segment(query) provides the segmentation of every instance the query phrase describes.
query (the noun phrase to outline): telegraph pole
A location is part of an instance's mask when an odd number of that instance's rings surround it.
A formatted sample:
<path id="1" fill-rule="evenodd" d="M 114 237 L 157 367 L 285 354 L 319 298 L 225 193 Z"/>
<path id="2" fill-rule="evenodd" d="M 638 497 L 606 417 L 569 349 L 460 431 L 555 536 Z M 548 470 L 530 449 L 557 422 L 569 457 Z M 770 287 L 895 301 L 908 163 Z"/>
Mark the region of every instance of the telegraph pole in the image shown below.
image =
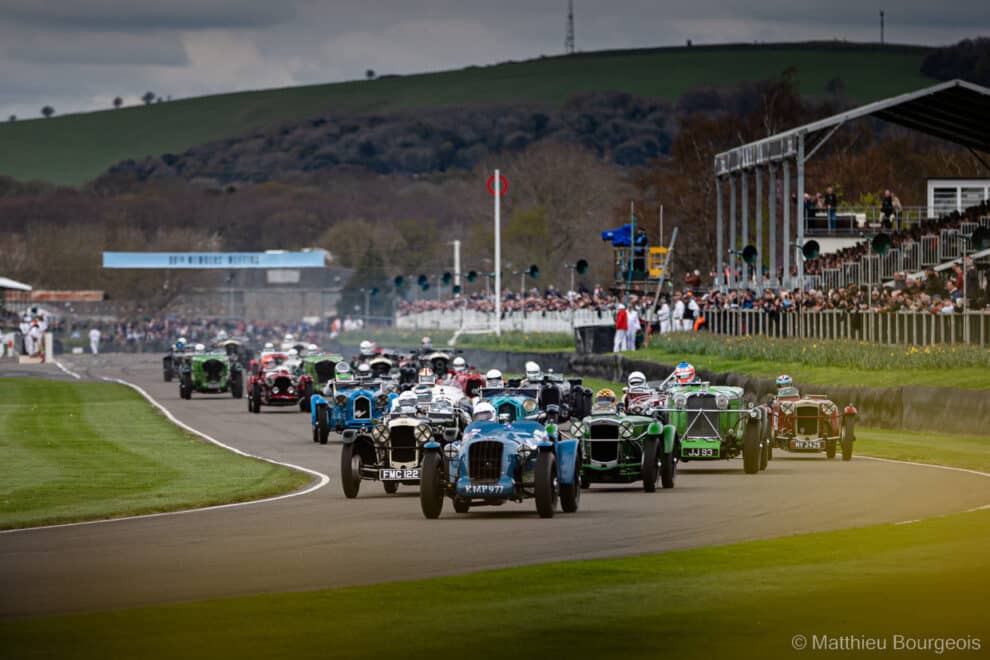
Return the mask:
<path id="1" fill-rule="evenodd" d="M 573 54 L 575 50 L 574 16 L 573 11 L 573 0 L 569 0 L 568 5 L 567 28 L 565 40 L 565 54 Z"/>
<path id="2" fill-rule="evenodd" d="M 498 338 L 501 334 L 501 256 L 500 233 L 500 208 L 501 184 L 500 171 L 496 169 L 494 175 L 495 194 L 493 194 L 494 198 L 494 238 L 495 242 L 494 251 L 494 266 L 495 280 L 494 284 L 495 304 L 495 333 Z"/>
<path id="3" fill-rule="evenodd" d="M 880 10 L 880 44 L 882 48 L 885 44 L 885 12 L 882 10 Z"/>

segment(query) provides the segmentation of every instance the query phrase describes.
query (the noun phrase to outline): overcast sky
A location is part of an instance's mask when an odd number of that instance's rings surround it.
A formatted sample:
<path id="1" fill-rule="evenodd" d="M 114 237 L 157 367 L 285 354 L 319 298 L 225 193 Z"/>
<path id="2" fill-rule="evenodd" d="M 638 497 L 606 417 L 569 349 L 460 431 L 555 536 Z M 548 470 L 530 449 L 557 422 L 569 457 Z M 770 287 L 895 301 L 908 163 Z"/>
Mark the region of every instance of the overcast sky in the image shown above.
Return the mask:
<path id="1" fill-rule="evenodd" d="M 145 90 L 178 98 L 210 93 L 356 79 L 369 67 L 380 73 L 413 73 L 561 53 L 564 39 L 567 0 L 11 0 L 0 0 L 0 116 L 38 117 L 41 106 L 51 103 L 59 113 L 106 108 L 118 94 L 131 106 Z M 817 39 L 879 40 L 879 4 L 854 0 L 695 0 L 674 2 L 667 0 L 575 0 L 576 41 L 579 50 L 681 45 L 689 38 L 696 44 Z M 889 42 L 939 45 L 990 32 L 990 2 L 973 0 L 900 0 L 887 4 L 887 38 Z"/>

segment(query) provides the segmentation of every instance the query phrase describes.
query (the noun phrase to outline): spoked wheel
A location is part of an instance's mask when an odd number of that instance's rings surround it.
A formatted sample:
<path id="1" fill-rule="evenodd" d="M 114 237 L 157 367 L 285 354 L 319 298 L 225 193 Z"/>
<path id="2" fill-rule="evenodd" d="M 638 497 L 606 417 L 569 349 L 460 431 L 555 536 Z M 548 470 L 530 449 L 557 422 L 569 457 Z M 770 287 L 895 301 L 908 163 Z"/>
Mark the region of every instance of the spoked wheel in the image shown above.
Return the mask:
<path id="1" fill-rule="evenodd" d="M 835 439 L 826 439 L 826 455 L 827 459 L 834 459 L 836 455 L 836 446 L 837 444 Z"/>
<path id="2" fill-rule="evenodd" d="M 675 440 L 674 446 L 671 452 L 662 452 L 661 457 L 660 476 L 661 484 L 664 489 L 670 489 L 675 487 L 676 474 L 678 461 L 677 458 L 677 444 Z"/>
<path id="3" fill-rule="evenodd" d="M 261 401 L 261 397 L 260 388 L 256 385 L 252 388 L 251 399 L 253 408 L 252 411 L 254 413 L 260 413 Z"/>
<path id="4" fill-rule="evenodd" d="M 329 411 L 328 406 L 322 405 L 317 407 L 316 419 L 317 421 L 316 426 L 318 434 L 318 439 L 320 444 L 327 444 L 329 435 Z"/>
<path id="5" fill-rule="evenodd" d="M 576 474 L 574 480 L 571 484 L 559 484 L 561 508 L 564 513 L 573 513 L 577 512 L 580 504 L 581 492 L 582 487 L 580 477 Z M 575 470 L 580 470 L 581 461 L 579 455 L 575 465 Z"/>
<path id="6" fill-rule="evenodd" d="M 437 451 L 430 451 L 425 456 L 423 460 L 420 490 L 420 497 L 422 512 L 427 519 L 435 519 L 439 517 L 443 508 L 444 493 L 443 488 L 443 458 Z"/>
<path id="7" fill-rule="evenodd" d="M 743 444 L 743 456 L 744 472 L 747 474 L 755 474 L 759 472 L 761 456 L 761 448 L 759 428 L 757 424 L 751 422 L 746 425 L 744 433 Z"/>
<path id="8" fill-rule="evenodd" d="M 552 518 L 557 507 L 559 493 L 558 474 L 556 457 L 551 451 L 540 451 L 537 462 L 534 487 L 537 511 L 541 518 Z"/>
<path id="9" fill-rule="evenodd" d="M 361 475 L 362 457 L 354 444 L 349 444 L 342 447 L 341 458 L 341 483 L 346 498 L 352 499 L 357 497 L 360 488 L 361 480 Z"/>

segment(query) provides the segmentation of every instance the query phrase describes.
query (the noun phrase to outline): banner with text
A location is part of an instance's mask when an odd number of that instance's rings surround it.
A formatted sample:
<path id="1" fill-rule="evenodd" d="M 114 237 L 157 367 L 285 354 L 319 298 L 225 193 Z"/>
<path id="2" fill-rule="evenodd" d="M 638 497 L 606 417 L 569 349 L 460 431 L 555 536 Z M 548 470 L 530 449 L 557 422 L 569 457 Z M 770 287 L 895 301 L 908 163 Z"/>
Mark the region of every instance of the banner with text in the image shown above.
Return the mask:
<path id="1" fill-rule="evenodd" d="M 325 266 L 325 251 L 311 251 L 307 252 L 242 252 L 232 253 L 210 252 L 103 252 L 103 268 L 128 269 L 268 269 L 291 268 L 321 268 Z"/>

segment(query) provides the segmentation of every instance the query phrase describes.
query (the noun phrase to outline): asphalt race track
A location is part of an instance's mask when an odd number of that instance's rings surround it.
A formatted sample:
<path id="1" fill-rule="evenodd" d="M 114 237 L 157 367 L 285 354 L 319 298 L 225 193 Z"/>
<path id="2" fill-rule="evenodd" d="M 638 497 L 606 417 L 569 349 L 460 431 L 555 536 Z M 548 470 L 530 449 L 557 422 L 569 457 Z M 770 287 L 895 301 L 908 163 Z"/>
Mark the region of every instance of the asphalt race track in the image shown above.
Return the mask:
<path id="1" fill-rule="evenodd" d="M 744 476 L 741 461 L 681 465 L 676 489 L 648 495 L 634 486 L 585 490 L 579 513 L 539 520 L 533 502 L 475 509 L 468 515 L 455 514 L 448 500 L 440 520 L 423 519 L 416 489 L 401 486 L 398 495 L 386 496 L 380 484 L 364 481 L 358 500 L 345 500 L 338 479 L 340 444 L 312 444 L 308 417 L 294 409 L 264 409 L 260 415 L 248 414 L 245 400 L 194 394 L 192 401 L 180 400 L 177 383 L 163 383 L 159 355 L 66 356 L 62 363 L 87 378 L 120 377 L 141 386 L 182 421 L 220 441 L 250 452 L 327 473 L 331 479 L 327 486 L 303 496 L 238 507 L 0 534 L 0 617 L 10 617 L 126 607 L 269 592 L 293 591 L 420 578 L 532 563 L 646 553 L 878 523 L 908 521 L 990 504 L 990 478 L 971 473 L 855 458 L 852 462 L 777 454 L 765 473 Z M 65 375 L 48 366 L 54 377 Z"/>

